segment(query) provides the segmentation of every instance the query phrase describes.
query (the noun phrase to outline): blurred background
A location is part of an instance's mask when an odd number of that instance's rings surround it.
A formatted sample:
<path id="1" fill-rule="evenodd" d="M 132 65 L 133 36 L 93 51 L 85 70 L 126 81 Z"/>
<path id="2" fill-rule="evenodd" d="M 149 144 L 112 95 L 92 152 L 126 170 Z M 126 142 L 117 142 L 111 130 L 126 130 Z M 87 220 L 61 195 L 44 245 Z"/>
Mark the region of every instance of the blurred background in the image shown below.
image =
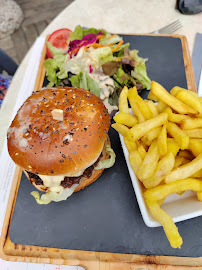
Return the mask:
<path id="1" fill-rule="evenodd" d="M 62 10 L 73 2 L 73 0 L 31 0 L 0 0 L 1 7 L 0 12 L 0 48 L 5 52 L 19 65 L 27 52 L 34 42 L 35 40 L 46 27 Z"/>

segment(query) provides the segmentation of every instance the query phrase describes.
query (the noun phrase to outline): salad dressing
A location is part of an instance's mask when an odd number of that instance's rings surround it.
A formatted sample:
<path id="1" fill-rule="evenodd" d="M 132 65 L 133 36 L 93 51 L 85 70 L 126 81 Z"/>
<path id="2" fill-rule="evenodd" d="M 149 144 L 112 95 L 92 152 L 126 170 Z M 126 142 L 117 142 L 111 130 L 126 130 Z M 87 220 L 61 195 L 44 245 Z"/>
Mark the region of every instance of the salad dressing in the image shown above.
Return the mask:
<path id="1" fill-rule="evenodd" d="M 90 77 L 96 81 L 100 89 L 101 89 L 100 98 L 101 99 L 108 110 L 109 114 L 113 111 L 116 110 L 118 110 L 118 106 L 114 105 L 110 105 L 109 101 L 109 97 L 114 91 L 115 87 L 113 79 L 108 76 L 100 72 L 98 73 L 94 72 L 96 73 L 92 73 L 88 74 Z"/>

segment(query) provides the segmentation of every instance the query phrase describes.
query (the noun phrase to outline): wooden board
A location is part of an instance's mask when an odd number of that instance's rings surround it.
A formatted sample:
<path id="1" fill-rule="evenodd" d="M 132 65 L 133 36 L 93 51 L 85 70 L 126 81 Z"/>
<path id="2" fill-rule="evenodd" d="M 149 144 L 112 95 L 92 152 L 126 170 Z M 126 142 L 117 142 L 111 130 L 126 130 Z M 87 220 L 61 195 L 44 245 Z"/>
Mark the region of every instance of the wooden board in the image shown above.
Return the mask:
<path id="1" fill-rule="evenodd" d="M 166 256 L 151 256 L 131 254 L 125 254 L 88 251 L 70 250 L 33 246 L 18 245 L 11 242 L 9 236 L 9 227 L 13 212 L 22 173 L 21 169 L 17 166 L 11 190 L 10 196 L 0 241 L 0 256 L 3 260 L 39 263 L 45 263 L 67 265 L 78 265 L 82 266 L 86 269 L 93 270 L 136 269 L 144 268 L 153 269 L 175 269 L 173 270 L 182 269 L 202 269 L 202 257 L 197 258 Z M 173 37 L 180 38 L 182 43 L 183 52 L 185 67 L 187 83 L 188 88 L 196 92 L 196 88 L 195 84 L 193 71 L 186 38 L 184 36 L 174 35 L 170 35 Z M 46 52 L 44 47 L 39 68 L 37 79 L 35 85 L 34 90 L 41 88 L 43 83 L 45 71 L 43 64 L 45 58 Z"/>

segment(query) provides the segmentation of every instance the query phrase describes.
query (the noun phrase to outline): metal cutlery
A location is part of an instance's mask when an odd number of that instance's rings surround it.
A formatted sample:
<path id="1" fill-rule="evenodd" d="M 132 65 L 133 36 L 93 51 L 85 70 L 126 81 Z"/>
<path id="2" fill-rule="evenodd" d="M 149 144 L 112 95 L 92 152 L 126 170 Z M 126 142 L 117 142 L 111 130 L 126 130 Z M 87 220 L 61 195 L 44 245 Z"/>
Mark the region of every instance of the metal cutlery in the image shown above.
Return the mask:
<path id="1" fill-rule="evenodd" d="M 152 32 L 149 34 L 171 34 L 175 32 L 182 27 L 182 25 L 180 21 L 178 20 L 175 21 L 168 25 L 158 30 Z"/>

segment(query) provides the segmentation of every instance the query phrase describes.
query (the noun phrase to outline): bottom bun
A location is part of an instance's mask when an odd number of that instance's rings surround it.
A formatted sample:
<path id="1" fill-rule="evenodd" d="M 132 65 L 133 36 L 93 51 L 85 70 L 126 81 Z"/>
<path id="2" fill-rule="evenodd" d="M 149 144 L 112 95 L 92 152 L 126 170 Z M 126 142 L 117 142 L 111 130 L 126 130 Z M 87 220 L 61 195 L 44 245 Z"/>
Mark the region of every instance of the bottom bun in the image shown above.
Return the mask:
<path id="1" fill-rule="evenodd" d="M 84 178 L 81 182 L 76 188 L 74 191 L 75 192 L 77 192 L 96 181 L 101 175 L 104 171 L 104 169 L 96 170 L 94 168 L 92 175 L 88 178 Z M 41 184 L 36 184 L 33 179 L 30 179 L 28 173 L 24 170 L 23 170 L 25 174 L 31 183 L 31 184 L 35 186 L 35 188 L 43 192 L 47 192 L 49 191 L 48 187 L 45 186 Z M 100 161 L 104 160 L 109 158 L 109 155 L 106 150 L 106 145 L 110 145 L 111 146 L 109 137 L 107 136 L 102 152 L 102 157 L 101 155 Z"/>
<path id="2" fill-rule="evenodd" d="M 81 182 L 74 191 L 75 192 L 77 192 L 96 181 L 101 175 L 104 171 L 104 169 L 100 169 L 102 170 L 94 170 L 92 176 L 90 178 L 86 178 L 83 180 Z"/>

